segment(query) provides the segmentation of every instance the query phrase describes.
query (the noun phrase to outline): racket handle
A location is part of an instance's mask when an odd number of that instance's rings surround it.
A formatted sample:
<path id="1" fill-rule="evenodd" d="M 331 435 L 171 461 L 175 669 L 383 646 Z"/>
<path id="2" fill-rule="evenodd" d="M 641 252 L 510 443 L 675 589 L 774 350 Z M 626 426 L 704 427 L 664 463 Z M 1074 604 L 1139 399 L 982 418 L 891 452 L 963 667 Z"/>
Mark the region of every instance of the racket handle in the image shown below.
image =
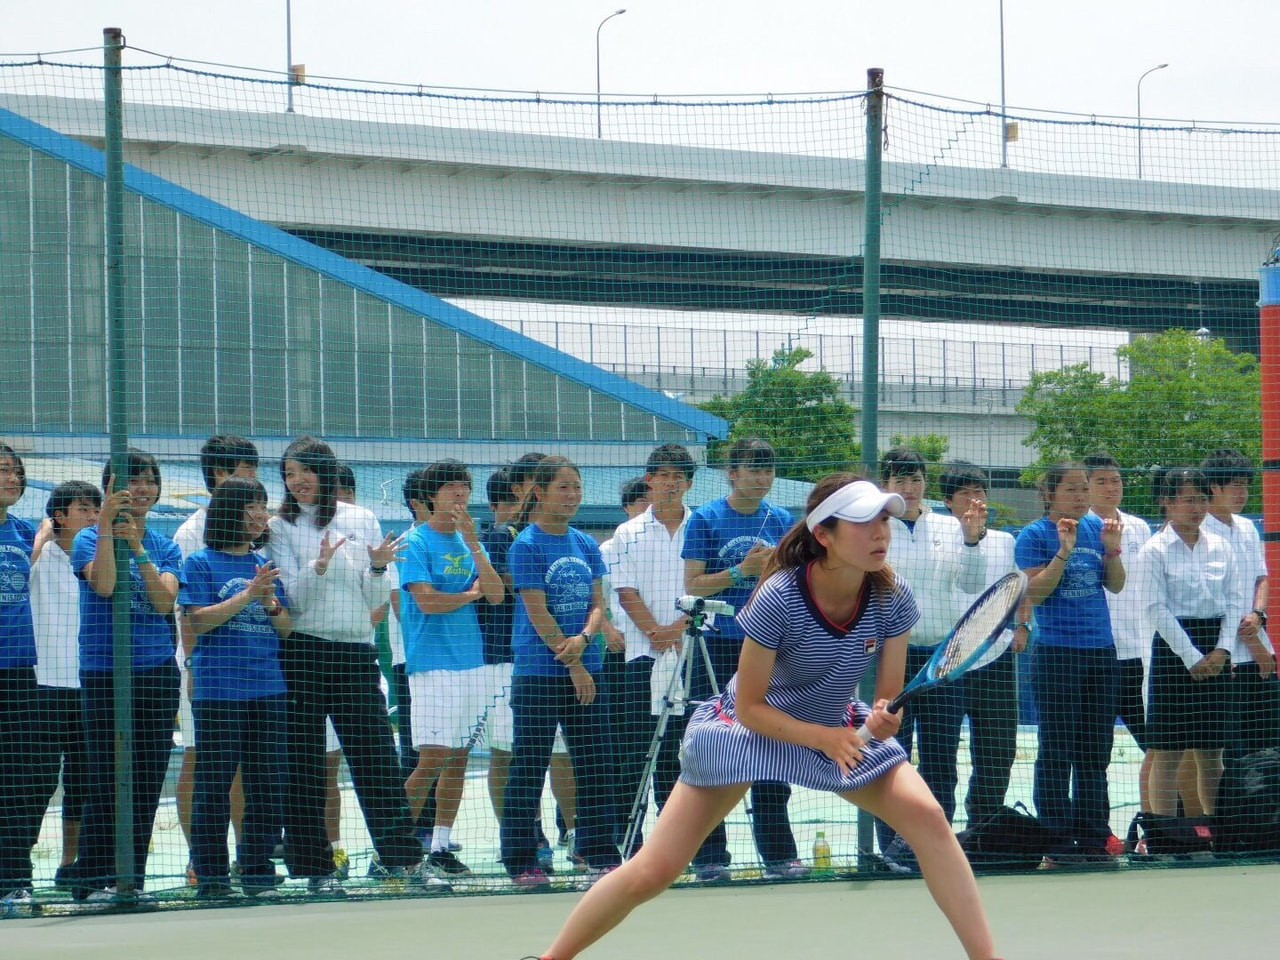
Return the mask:
<path id="1" fill-rule="evenodd" d="M 865 721 L 856 732 L 857 736 L 862 740 L 864 744 L 872 741 L 873 737 Z M 889 703 L 886 708 L 888 712 L 895 713 L 900 712 L 902 705 L 902 698 L 900 696 Z"/>

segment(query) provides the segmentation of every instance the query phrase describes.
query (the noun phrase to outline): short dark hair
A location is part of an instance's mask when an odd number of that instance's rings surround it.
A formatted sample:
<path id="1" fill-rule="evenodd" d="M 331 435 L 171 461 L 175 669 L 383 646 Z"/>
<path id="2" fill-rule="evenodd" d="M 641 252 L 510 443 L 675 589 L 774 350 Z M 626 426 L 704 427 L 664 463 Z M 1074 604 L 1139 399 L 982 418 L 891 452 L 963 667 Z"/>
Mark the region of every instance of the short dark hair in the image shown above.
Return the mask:
<path id="1" fill-rule="evenodd" d="M 159 466 L 155 457 L 151 454 L 134 447 L 128 447 L 124 459 L 125 475 L 119 479 L 122 488 L 138 475 L 149 471 L 154 475 L 158 493 L 161 488 L 161 475 Z M 102 480 L 102 490 L 109 495 L 111 491 L 112 463 L 110 459 L 103 467 Z"/>
<path id="2" fill-rule="evenodd" d="M 1209 486 L 1224 486 L 1235 479 L 1244 479 L 1251 483 L 1255 475 L 1255 468 L 1253 462 L 1237 449 L 1229 448 L 1218 448 L 1211 452 L 1200 465 Z"/>
<path id="3" fill-rule="evenodd" d="M 283 482 L 285 475 L 285 464 L 290 460 L 297 462 L 316 475 L 318 483 L 315 520 L 317 528 L 324 529 L 333 519 L 337 511 L 336 482 L 339 462 L 331 447 L 323 441 L 308 435 L 290 443 L 280 458 L 280 474 Z M 279 515 L 288 522 L 295 523 L 301 512 L 301 506 L 285 484 L 285 496 L 279 510 Z"/>
<path id="4" fill-rule="evenodd" d="M 621 485 L 620 494 L 621 505 L 625 508 L 641 500 L 648 499 L 651 495 L 648 483 L 644 476 L 630 478 Z"/>
<path id="5" fill-rule="evenodd" d="M 726 455 L 726 470 L 733 470 L 739 468 L 758 469 L 776 467 L 777 461 L 776 453 L 772 445 L 766 440 L 756 437 L 738 439 L 729 448 Z"/>
<path id="6" fill-rule="evenodd" d="M 251 503 L 267 503 L 267 492 L 259 481 L 246 478 L 233 477 L 227 479 L 213 491 L 207 511 L 204 539 L 206 546 L 214 550 L 226 551 L 246 542 L 244 509 Z"/>
<path id="7" fill-rule="evenodd" d="M 472 478 L 469 468 L 459 460 L 452 458 L 446 458 L 428 465 L 423 471 L 421 490 L 424 496 L 415 498 L 423 501 L 433 513 L 435 509 L 433 501 L 441 488 L 450 483 L 459 482 L 472 486 Z"/>
<path id="8" fill-rule="evenodd" d="M 507 467 L 510 483 L 514 486 L 520 486 L 528 482 L 532 477 L 537 467 L 548 455 L 538 452 L 529 452 L 524 454 Z"/>
<path id="9" fill-rule="evenodd" d="M 486 484 L 486 492 L 487 500 L 490 505 L 508 504 L 517 502 L 510 476 L 510 467 L 500 467 L 491 474 Z"/>
<path id="10" fill-rule="evenodd" d="M 651 474 L 665 468 L 673 468 L 678 470 L 685 476 L 686 480 L 692 481 L 697 469 L 696 464 L 692 456 L 685 446 L 675 443 L 665 443 L 653 450 L 646 460 L 645 469 L 645 474 Z"/>
<path id="11" fill-rule="evenodd" d="M 201 447 L 199 455 L 201 469 L 207 490 L 211 493 L 215 488 L 214 470 L 220 470 L 227 473 L 233 473 L 240 463 L 248 463 L 256 469 L 259 465 L 259 456 L 257 448 L 251 441 L 239 436 L 227 434 L 220 434 L 208 438 Z"/>
<path id="12" fill-rule="evenodd" d="M 1153 496 L 1157 503 L 1163 500 L 1175 498 L 1183 487 L 1191 486 L 1207 497 L 1211 495 L 1210 485 L 1204 473 L 1198 467 L 1180 465 L 1161 469 L 1156 474 L 1153 480 Z"/>
<path id="13" fill-rule="evenodd" d="M 939 481 L 941 495 L 944 501 L 951 499 L 960 489 L 969 486 L 979 486 L 985 493 L 988 489 L 988 476 L 983 469 L 970 461 L 962 460 L 954 460 L 945 465 Z"/>
<path id="14" fill-rule="evenodd" d="M 404 479 L 402 486 L 402 497 L 406 508 L 413 512 L 412 501 L 416 500 L 425 504 L 430 505 L 426 492 L 426 467 L 419 467 L 409 472 Z"/>
<path id="15" fill-rule="evenodd" d="M 21 483 L 20 496 L 26 493 L 26 481 L 25 466 L 20 456 L 12 447 L 5 443 L 0 442 L 0 457 L 8 457 L 14 461 L 16 471 Z"/>
<path id="16" fill-rule="evenodd" d="M 1086 471 L 1090 475 L 1094 472 L 1100 470 L 1121 470 L 1120 463 L 1107 451 L 1097 451 L 1085 456 L 1082 461 Z"/>
<path id="17" fill-rule="evenodd" d="M 353 495 L 356 491 L 356 479 L 353 468 L 348 464 L 344 462 L 340 462 L 337 466 L 335 473 L 335 488 L 349 490 Z"/>
<path id="18" fill-rule="evenodd" d="M 55 529 L 61 529 L 61 524 L 55 514 L 68 511 L 75 501 L 80 500 L 90 503 L 96 508 L 101 508 L 102 496 L 98 488 L 86 481 L 71 480 L 58 484 L 51 493 L 45 508 L 46 515 L 53 521 Z"/>
<path id="19" fill-rule="evenodd" d="M 915 449 L 903 446 L 899 446 L 889 450 L 881 457 L 879 465 L 880 478 L 882 483 L 888 481 L 891 477 L 908 476 L 916 473 L 927 474 L 927 463 L 921 454 Z"/>

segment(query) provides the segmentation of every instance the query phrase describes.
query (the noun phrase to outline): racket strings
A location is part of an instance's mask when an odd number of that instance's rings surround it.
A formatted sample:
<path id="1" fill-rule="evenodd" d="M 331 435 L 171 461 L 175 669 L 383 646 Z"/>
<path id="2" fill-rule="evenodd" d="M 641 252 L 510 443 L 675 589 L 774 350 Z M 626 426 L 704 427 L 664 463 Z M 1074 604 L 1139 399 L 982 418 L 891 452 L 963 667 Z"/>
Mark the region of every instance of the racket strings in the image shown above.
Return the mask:
<path id="1" fill-rule="evenodd" d="M 1023 587 L 1017 578 L 1009 577 L 989 594 L 980 605 L 973 608 L 955 629 L 939 662 L 938 676 L 946 676 L 965 664 L 976 651 L 994 634 L 1004 627 L 1022 597 Z"/>

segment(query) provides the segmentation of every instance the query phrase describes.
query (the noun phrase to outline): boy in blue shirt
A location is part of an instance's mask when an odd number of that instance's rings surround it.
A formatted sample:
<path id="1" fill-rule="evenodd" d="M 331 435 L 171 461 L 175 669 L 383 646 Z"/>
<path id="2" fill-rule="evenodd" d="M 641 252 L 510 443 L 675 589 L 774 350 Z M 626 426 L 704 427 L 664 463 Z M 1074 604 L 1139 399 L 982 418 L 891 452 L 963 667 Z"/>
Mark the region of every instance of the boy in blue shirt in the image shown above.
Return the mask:
<path id="1" fill-rule="evenodd" d="M 471 871 L 449 849 L 451 831 L 462 799 L 467 759 L 476 733 L 497 693 L 491 686 L 492 672 L 486 669 L 476 601 L 499 604 L 505 595 L 502 581 L 490 563 L 467 507 L 473 486 L 467 466 L 451 458 L 434 463 L 421 473 L 420 489 L 406 489 L 406 499 L 426 504 L 430 515 L 426 523 L 415 527 L 406 537 L 404 559 L 400 565 L 400 608 L 405 642 L 406 666 L 413 705 L 412 735 L 419 762 L 405 785 L 415 821 L 433 784 L 437 779 L 435 819 L 428 862 L 443 877 L 468 875 Z"/>

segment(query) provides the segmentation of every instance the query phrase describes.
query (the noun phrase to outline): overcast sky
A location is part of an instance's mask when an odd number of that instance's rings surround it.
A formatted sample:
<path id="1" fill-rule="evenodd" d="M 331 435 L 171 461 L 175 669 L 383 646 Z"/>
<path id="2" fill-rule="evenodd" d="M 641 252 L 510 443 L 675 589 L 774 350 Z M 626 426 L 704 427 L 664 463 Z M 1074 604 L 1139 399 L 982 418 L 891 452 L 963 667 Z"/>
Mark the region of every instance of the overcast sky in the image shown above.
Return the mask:
<path id="1" fill-rule="evenodd" d="M 523 0 L 469 0 L 465 3 L 412 0 L 293 0 L 293 59 L 317 75 L 440 86 L 557 92 L 592 92 L 595 87 L 595 36 L 598 22 L 622 4 L 629 10 L 603 28 L 602 84 L 606 93 L 785 93 L 863 89 L 867 67 L 884 67 L 889 86 L 985 103 L 1000 103 L 999 0 L 910 0 L 894 3 L 853 0 Z M 1143 116 L 1148 118 L 1280 124 L 1275 47 L 1280 40 L 1279 0 L 1067 0 L 1004 0 L 1007 100 L 1014 107 L 1133 117 L 1137 78 L 1151 66 L 1169 64 L 1143 84 Z M 281 70 L 285 62 L 285 0 L 13 0 L 0 5 L 0 54 L 24 53 L 100 45 L 103 26 L 121 26 L 130 45 L 178 57 Z M 99 53 L 78 55 L 100 63 Z"/>

